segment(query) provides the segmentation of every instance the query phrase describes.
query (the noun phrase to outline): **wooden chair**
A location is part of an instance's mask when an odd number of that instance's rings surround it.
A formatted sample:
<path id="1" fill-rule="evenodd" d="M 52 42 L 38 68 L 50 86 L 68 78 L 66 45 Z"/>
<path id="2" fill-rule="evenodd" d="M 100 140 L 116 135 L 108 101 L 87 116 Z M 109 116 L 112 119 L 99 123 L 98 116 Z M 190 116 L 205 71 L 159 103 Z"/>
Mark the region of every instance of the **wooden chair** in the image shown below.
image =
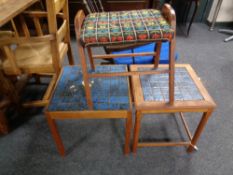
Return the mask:
<path id="1" fill-rule="evenodd" d="M 134 43 L 126 44 L 127 43 L 120 45 L 106 45 L 103 47 L 105 51 L 107 54 L 111 54 L 113 52 L 125 50 L 130 49 L 132 50 L 133 48 L 144 45 L 144 43 Z M 101 0 L 83 0 L 84 3 L 87 10 L 89 14 L 92 13 L 96 13 L 103 12 L 105 11 Z M 113 59 L 104 59 L 104 60 L 110 62 L 108 63 L 113 63 Z M 161 50 L 161 44 L 158 44 L 157 47 L 158 48 L 157 52 Z"/>
<path id="2" fill-rule="evenodd" d="M 43 106 L 47 104 L 50 94 L 50 93 L 54 86 L 56 78 L 59 73 L 63 63 L 66 53 L 68 54 L 69 64 L 74 64 L 73 55 L 72 55 L 69 31 L 68 0 L 46 0 L 46 11 L 27 11 L 11 20 L 12 32 L 1 32 L 0 43 L 0 47 L 3 53 L 3 57 L 1 57 L 2 63 L 1 68 L 7 76 L 19 76 L 23 74 L 40 76 L 51 76 L 53 77 L 42 100 L 30 102 L 25 104 L 27 106 L 35 105 L 36 106 Z"/>
<path id="3" fill-rule="evenodd" d="M 83 11 L 78 12 L 75 18 L 75 28 L 78 48 L 83 74 L 87 102 L 91 110 L 93 107 L 92 98 L 90 93 L 89 78 L 119 76 L 131 76 L 141 74 L 154 74 L 169 73 L 169 103 L 173 105 L 174 99 L 174 59 L 176 20 L 174 11 L 169 4 L 165 4 L 163 7 L 161 12 L 153 9 L 149 10 L 119 12 L 101 13 L 94 13 L 89 15 L 85 18 Z M 98 73 L 94 72 L 90 73 L 87 70 L 87 65 L 84 52 L 86 47 L 87 49 L 92 70 L 95 70 L 94 59 L 103 59 L 122 58 L 129 56 L 147 56 L 152 55 L 155 57 L 154 66 L 154 70 L 130 72 L 102 73 Z M 169 69 L 161 71 L 157 69 L 159 63 L 160 47 L 156 47 L 156 52 L 148 53 L 115 54 L 99 55 L 92 55 L 92 47 L 99 46 L 119 46 L 126 44 L 137 44 L 155 42 L 159 45 L 161 45 L 162 41 L 167 41 L 170 43 L 169 50 Z M 140 22 L 141 31 L 130 30 L 134 35 L 125 35 L 130 32 L 127 29 L 129 19 L 124 20 L 128 14 L 133 15 L 134 12 L 141 16 L 131 20 L 131 24 L 137 24 Z M 120 23 L 108 20 L 110 18 L 116 20 L 117 18 L 123 20 L 122 23 Z M 119 33 L 114 32 L 115 29 L 120 29 Z M 131 29 L 134 28 L 137 26 L 131 26 Z M 124 25 L 124 32 L 123 30 L 122 25 Z M 141 19 L 141 21 L 137 21 L 137 19 Z M 108 21 L 107 24 L 104 20 Z M 148 15 L 148 18 L 144 17 Z M 104 30 L 106 26 L 107 30 Z M 138 37 L 136 34 L 138 32 Z"/>

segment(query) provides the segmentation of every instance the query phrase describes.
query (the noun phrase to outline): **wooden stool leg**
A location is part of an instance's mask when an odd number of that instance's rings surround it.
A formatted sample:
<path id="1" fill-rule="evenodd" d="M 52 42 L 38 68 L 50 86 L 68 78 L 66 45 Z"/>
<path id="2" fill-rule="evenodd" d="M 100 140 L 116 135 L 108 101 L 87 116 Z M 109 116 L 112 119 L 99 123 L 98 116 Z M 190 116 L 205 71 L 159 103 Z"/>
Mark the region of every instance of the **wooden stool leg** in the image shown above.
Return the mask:
<path id="1" fill-rule="evenodd" d="M 73 55 L 70 41 L 68 43 L 68 52 L 67 53 L 68 57 L 69 65 L 74 65 L 75 64 Z"/>
<path id="2" fill-rule="evenodd" d="M 157 68 L 159 64 L 160 59 L 160 55 L 162 43 L 161 41 L 157 42 L 156 43 L 156 50 L 155 48 L 156 56 L 154 58 L 154 67 Z"/>
<path id="3" fill-rule="evenodd" d="M 133 153 L 136 153 L 138 144 L 139 134 L 140 130 L 141 116 L 141 112 L 137 111 L 136 114 L 135 122 L 134 131 L 133 146 Z"/>
<path id="4" fill-rule="evenodd" d="M 209 117 L 211 116 L 212 112 L 213 111 L 207 111 L 209 112 L 204 112 L 200 122 L 191 141 L 191 144 L 193 144 L 189 146 L 187 150 L 187 152 L 191 153 L 194 149 L 194 147 L 196 144 L 201 134 L 201 133 L 203 130 L 207 122 Z"/>
<path id="5" fill-rule="evenodd" d="M 131 133 L 132 121 L 132 113 L 130 112 L 129 111 L 128 116 L 126 120 L 125 133 L 125 143 L 124 152 L 125 156 L 127 154 L 129 154 L 130 150 L 130 137 Z"/>
<path id="6" fill-rule="evenodd" d="M 93 56 L 92 52 L 91 47 L 89 47 L 87 48 L 89 60 L 91 67 L 92 70 L 95 70 L 94 60 L 93 59 L 92 54 Z"/>
<path id="7" fill-rule="evenodd" d="M 175 63 L 175 37 L 169 44 L 169 101 L 170 105 L 173 105 L 174 101 L 174 79 L 175 69 L 174 71 Z"/>
<path id="8" fill-rule="evenodd" d="M 60 154 L 60 155 L 64 157 L 65 155 L 65 149 L 60 136 L 58 131 L 57 126 L 54 119 L 52 119 L 48 113 L 46 115 L 49 127 L 50 127 L 51 133 L 56 144 L 57 149 Z"/>

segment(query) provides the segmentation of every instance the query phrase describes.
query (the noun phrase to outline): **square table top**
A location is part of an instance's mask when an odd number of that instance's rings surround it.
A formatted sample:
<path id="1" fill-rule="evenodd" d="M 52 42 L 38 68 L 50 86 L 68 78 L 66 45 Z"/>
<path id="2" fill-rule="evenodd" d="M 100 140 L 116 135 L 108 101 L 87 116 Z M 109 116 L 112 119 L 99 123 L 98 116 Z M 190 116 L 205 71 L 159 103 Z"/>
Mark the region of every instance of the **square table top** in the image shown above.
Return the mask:
<path id="1" fill-rule="evenodd" d="M 65 66 L 62 70 L 60 75 L 57 81 L 54 91 L 47 109 L 49 113 L 50 112 L 65 111 L 89 111 L 88 106 L 86 101 L 84 87 L 82 82 L 83 80 L 81 67 L 77 66 Z M 94 107 L 93 111 L 104 110 L 112 110 L 110 111 L 119 110 L 128 110 L 131 108 L 130 99 L 130 94 L 128 78 L 126 77 L 111 77 L 109 78 L 92 78 L 90 82 L 91 86 L 91 93 Z M 111 66 L 96 66 L 95 73 L 114 72 L 123 72 L 127 71 L 127 66 L 123 65 L 115 65 Z"/>
<path id="2" fill-rule="evenodd" d="M 180 64 L 175 66 L 175 87 L 174 91 L 175 99 L 174 105 L 169 105 L 169 87 L 168 78 L 169 78 L 168 74 L 139 75 L 132 77 L 132 84 L 134 93 L 135 105 L 136 109 L 155 110 L 160 110 L 167 109 L 174 110 L 187 109 L 192 109 L 200 110 L 208 108 L 213 108 L 216 106 L 215 103 L 206 90 L 199 78 L 190 65 L 186 64 Z M 149 69 L 153 69 L 153 65 L 131 65 L 130 69 L 133 71 Z M 166 69 L 169 67 L 166 65 L 161 65 L 158 69 Z"/>
<path id="3" fill-rule="evenodd" d="M 39 0 L 0 0 L 0 27 L 13 18 L 22 12 L 27 8 L 31 6 L 33 4 Z"/>

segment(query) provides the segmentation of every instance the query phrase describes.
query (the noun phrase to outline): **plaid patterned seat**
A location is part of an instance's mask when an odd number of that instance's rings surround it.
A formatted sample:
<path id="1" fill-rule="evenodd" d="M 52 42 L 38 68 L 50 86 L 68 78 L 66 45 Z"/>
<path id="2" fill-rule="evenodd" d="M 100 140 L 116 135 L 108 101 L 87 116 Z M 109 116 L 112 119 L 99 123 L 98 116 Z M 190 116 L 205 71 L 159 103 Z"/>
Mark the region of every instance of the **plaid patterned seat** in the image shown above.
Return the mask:
<path id="1" fill-rule="evenodd" d="M 111 12 L 93 13 L 88 15 L 85 19 L 82 27 L 81 34 L 81 42 L 85 45 L 97 45 L 118 44 L 140 42 L 147 42 L 159 40 L 169 40 L 173 37 L 174 31 L 171 27 L 161 15 L 160 11 L 153 9 L 148 9 L 146 10 L 139 10 L 127 11 Z"/>

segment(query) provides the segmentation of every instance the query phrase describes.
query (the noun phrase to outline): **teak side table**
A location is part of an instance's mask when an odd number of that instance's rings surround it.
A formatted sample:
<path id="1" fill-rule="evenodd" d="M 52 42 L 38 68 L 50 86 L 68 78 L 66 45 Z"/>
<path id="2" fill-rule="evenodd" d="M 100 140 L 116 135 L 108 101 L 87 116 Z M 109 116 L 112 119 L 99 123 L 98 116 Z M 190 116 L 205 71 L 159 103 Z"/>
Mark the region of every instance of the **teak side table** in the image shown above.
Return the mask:
<path id="1" fill-rule="evenodd" d="M 93 105 L 94 105 L 92 110 L 89 109 L 87 103 L 85 96 L 83 83 L 82 72 L 80 67 L 76 66 L 65 66 L 62 70 L 58 79 L 50 101 L 48 106 L 45 112 L 51 132 L 56 144 L 58 151 L 61 156 L 65 156 L 65 149 L 60 136 L 56 125 L 55 120 L 76 119 L 119 119 L 121 118 L 126 120 L 125 139 L 124 153 L 127 154 L 130 152 L 129 144 L 130 140 L 130 134 L 132 123 L 132 109 L 131 98 L 129 89 L 129 82 L 127 77 L 101 78 L 93 78 L 90 86 L 92 86 Z M 127 67 L 123 65 L 116 66 L 112 66 L 97 66 L 95 71 L 100 73 L 117 71 L 122 72 L 127 72 Z"/>
<path id="2" fill-rule="evenodd" d="M 136 153 L 138 147 L 166 146 L 188 146 L 187 152 L 192 152 L 196 148 L 196 144 L 208 120 L 216 106 L 215 102 L 213 100 L 210 96 L 207 91 L 190 65 L 186 64 L 179 64 L 175 66 L 175 100 L 173 105 L 168 104 L 168 77 L 166 74 L 154 75 L 142 75 L 132 77 L 132 85 L 135 104 L 136 114 L 135 124 L 134 129 L 133 152 Z M 176 142 L 139 142 L 139 135 L 141 124 L 141 120 L 144 114 L 158 114 L 160 113 L 180 113 L 181 120 L 189 139 L 188 141 Z M 184 117 L 183 112 L 203 112 L 203 115 L 193 137 L 189 129 Z M 133 71 L 144 69 L 150 69 L 154 66 L 150 65 L 133 65 L 129 68 Z M 158 68 L 163 69 L 167 67 L 167 65 L 163 65 Z"/>
<path id="3" fill-rule="evenodd" d="M 51 132 L 56 144 L 57 149 L 61 156 L 65 156 L 65 149 L 60 136 L 56 125 L 55 120 L 76 119 L 125 119 L 126 123 L 125 130 L 125 138 L 124 153 L 127 154 L 130 152 L 130 134 L 132 123 L 132 108 L 129 84 L 128 77 L 98 78 L 93 78 L 90 85 L 92 88 L 93 105 L 93 109 L 89 109 L 85 96 L 85 92 L 84 88 L 81 68 L 77 66 L 65 66 L 62 70 L 58 79 L 50 101 L 48 106 L 45 112 Z M 96 66 L 95 72 L 103 73 L 106 72 L 127 72 L 127 66 L 121 65 L 112 66 Z"/>

